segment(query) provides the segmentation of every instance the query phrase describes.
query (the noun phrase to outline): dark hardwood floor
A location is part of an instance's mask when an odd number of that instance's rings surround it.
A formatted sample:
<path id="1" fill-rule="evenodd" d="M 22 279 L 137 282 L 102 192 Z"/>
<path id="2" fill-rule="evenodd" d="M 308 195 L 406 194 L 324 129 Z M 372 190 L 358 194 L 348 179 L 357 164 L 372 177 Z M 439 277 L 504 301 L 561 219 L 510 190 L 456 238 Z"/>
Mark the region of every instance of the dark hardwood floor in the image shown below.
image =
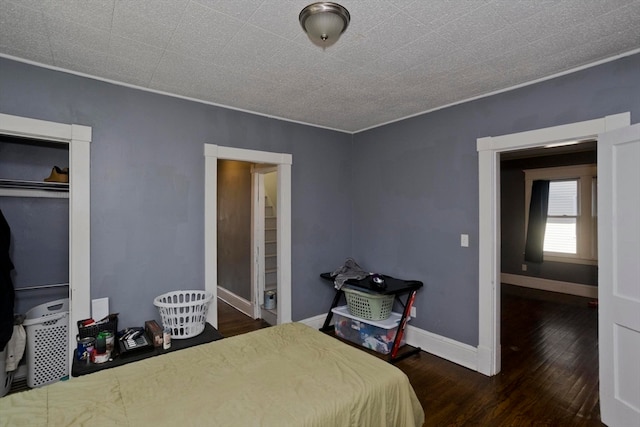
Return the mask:
<path id="1" fill-rule="evenodd" d="M 218 330 L 224 337 L 228 337 L 237 335 L 256 330 L 271 326 L 260 318 L 255 320 L 250 317 L 245 315 L 227 304 L 218 299 L 217 305 L 218 311 Z"/>
<path id="2" fill-rule="evenodd" d="M 427 426 L 604 426 L 600 421 L 598 389 L 597 309 L 589 305 L 590 299 L 503 285 L 502 294 L 502 371 L 494 377 L 488 377 L 424 352 L 399 362 L 395 365 L 407 374 L 425 411 Z M 251 319 L 224 303 L 219 302 L 219 330 L 226 337 L 269 326 L 264 321 Z"/>

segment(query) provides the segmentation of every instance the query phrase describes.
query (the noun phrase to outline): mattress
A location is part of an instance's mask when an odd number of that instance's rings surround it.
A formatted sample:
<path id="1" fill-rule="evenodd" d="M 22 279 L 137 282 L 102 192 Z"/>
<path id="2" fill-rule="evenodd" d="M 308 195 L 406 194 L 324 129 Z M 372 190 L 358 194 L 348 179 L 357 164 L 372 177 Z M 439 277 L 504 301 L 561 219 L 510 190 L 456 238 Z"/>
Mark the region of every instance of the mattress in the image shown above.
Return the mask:
<path id="1" fill-rule="evenodd" d="M 0 399 L 0 425 L 15 426 L 219 426 L 223 427 L 236 426 L 299 426 L 318 427 L 355 426 L 420 427 L 424 421 L 424 412 L 406 375 L 391 364 L 307 326 L 297 323 L 289 323 L 158 356 L 35 389 L 6 396 Z"/>

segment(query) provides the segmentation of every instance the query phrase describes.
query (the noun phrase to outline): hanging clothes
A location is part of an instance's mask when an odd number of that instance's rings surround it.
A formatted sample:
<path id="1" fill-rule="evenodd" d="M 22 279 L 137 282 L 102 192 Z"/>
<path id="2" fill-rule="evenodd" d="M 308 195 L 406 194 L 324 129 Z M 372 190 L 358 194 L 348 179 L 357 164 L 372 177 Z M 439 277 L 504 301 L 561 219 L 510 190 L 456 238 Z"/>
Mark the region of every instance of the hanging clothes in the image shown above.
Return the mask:
<path id="1" fill-rule="evenodd" d="M 13 285 L 11 278 L 11 272 L 14 267 L 11 261 L 9 253 L 10 243 L 10 228 L 1 210 L 0 211 L 0 351 L 4 350 L 13 333 L 14 321 L 14 311 L 15 295 Z"/>
<path id="2" fill-rule="evenodd" d="M 13 333 L 6 346 L 6 351 L 5 368 L 6 372 L 10 372 L 16 370 L 24 354 L 26 346 L 26 332 L 22 324 L 16 324 L 13 328 Z"/>

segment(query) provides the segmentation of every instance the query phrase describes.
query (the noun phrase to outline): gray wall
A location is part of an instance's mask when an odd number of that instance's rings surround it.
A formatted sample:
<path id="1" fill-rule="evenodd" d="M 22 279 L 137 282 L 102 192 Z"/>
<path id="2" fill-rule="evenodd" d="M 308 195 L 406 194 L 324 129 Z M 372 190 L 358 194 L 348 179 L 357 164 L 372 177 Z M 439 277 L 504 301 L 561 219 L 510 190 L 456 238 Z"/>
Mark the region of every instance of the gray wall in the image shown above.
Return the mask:
<path id="1" fill-rule="evenodd" d="M 534 263 L 526 262 L 528 271 L 522 271 L 522 264 L 524 264 L 525 230 L 525 176 L 523 170 L 537 168 L 597 163 L 597 155 L 595 151 L 505 161 L 501 162 L 501 272 L 507 273 L 597 286 L 598 265 L 586 265 L 546 261 L 542 263 Z"/>
<path id="2" fill-rule="evenodd" d="M 627 111 L 631 112 L 633 122 L 637 122 L 640 115 L 640 55 L 634 55 L 565 76 L 405 120 L 355 135 L 352 171 L 353 193 L 353 236 L 354 256 L 364 268 L 382 272 L 402 278 L 422 280 L 426 287 L 416 295 L 417 318 L 410 323 L 434 333 L 475 346 L 478 342 L 478 161 L 476 138 L 494 136 L 587 120 Z M 459 245 L 462 232 L 470 235 L 470 247 L 464 248 Z"/>
<path id="3" fill-rule="evenodd" d="M 218 285 L 251 302 L 251 163 L 225 160 L 218 160 L 217 179 L 217 227 Z"/>
<path id="4" fill-rule="evenodd" d="M 121 327 L 139 325 L 148 319 L 161 319 L 152 302 L 154 297 L 170 290 L 204 288 L 204 167 L 203 144 L 209 143 L 232 147 L 291 153 L 293 157 L 292 174 L 292 314 L 294 321 L 327 311 L 333 292 L 319 277 L 319 273 L 332 269 L 351 253 L 351 213 L 348 164 L 352 156 L 351 135 L 287 122 L 119 86 L 0 58 L 0 112 L 39 119 L 90 126 L 94 129 L 91 152 L 91 298 L 110 297 L 111 310 L 119 313 Z"/>
<path id="5" fill-rule="evenodd" d="M 364 268 L 404 278 L 422 280 L 426 285 L 417 298 L 418 317 L 411 324 L 469 345 L 478 345 L 478 162 L 476 138 L 575 122 L 631 110 L 633 123 L 640 112 L 640 55 L 635 55 L 555 79 L 398 122 L 352 136 L 126 88 L 7 60 L 0 58 L 0 112 L 93 127 L 92 160 L 92 298 L 111 296 L 113 310 L 120 311 L 123 327 L 158 317 L 151 303 L 154 296 L 166 291 L 186 287 L 203 288 L 203 202 L 204 172 L 203 143 L 293 153 L 292 187 L 292 297 L 294 321 L 325 312 L 333 294 L 330 284 L 322 282 L 317 274 L 339 267 L 347 256 L 353 256 Z M 460 233 L 470 234 L 470 248 L 460 248 Z"/>
<path id="6" fill-rule="evenodd" d="M 69 208 L 68 199 L 17 197 L 0 197 L 0 207 L 11 229 L 10 255 L 14 266 L 12 280 L 16 289 L 27 287 L 63 283 L 69 283 L 69 258 L 68 254 L 69 234 Z M 67 167 L 69 154 L 67 145 L 55 144 L 46 144 L 3 136 L 0 139 L 0 179 L 42 181 L 49 176 L 52 166 Z M 24 314 L 30 309 L 38 305 L 68 296 L 68 287 L 41 290 L 25 290 L 16 292 L 15 312 Z"/>

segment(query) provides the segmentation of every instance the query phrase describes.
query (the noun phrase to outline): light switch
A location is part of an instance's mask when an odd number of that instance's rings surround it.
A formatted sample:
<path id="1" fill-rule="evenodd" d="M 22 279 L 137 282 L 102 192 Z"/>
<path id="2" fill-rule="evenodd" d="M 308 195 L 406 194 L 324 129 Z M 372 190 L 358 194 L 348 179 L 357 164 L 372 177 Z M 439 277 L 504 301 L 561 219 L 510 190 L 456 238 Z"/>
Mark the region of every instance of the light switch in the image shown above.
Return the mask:
<path id="1" fill-rule="evenodd" d="M 467 234 L 461 234 L 460 243 L 462 247 L 468 247 L 469 245 L 469 235 Z"/>

